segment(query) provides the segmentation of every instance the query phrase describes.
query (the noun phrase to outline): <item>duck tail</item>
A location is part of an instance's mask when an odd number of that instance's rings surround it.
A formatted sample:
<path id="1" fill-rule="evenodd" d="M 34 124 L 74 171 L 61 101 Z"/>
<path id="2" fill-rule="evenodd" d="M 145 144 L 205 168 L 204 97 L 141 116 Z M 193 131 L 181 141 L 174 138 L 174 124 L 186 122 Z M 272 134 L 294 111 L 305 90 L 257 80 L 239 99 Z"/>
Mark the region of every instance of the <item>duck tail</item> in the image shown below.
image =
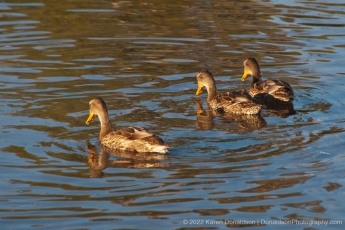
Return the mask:
<path id="1" fill-rule="evenodd" d="M 161 153 L 164 154 L 168 152 L 168 148 L 170 148 L 170 146 L 166 145 L 152 145 L 150 151 L 151 152 Z"/>

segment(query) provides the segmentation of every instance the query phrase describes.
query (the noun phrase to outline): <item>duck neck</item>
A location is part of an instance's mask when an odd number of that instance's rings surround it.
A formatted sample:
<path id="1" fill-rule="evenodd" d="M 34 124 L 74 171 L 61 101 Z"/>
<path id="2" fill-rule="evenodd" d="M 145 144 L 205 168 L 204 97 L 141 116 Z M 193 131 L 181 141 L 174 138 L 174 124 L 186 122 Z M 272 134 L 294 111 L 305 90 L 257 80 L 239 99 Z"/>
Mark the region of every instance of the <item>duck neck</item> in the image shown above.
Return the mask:
<path id="1" fill-rule="evenodd" d="M 251 86 L 255 85 L 257 83 L 262 81 L 261 76 L 261 74 L 259 70 L 258 72 L 257 72 L 253 74 L 252 75 L 252 81 Z"/>
<path id="2" fill-rule="evenodd" d="M 211 84 L 206 87 L 208 94 L 208 96 L 207 101 L 209 102 L 216 99 L 217 95 L 217 91 L 216 86 L 215 84 Z"/>
<path id="3" fill-rule="evenodd" d="M 111 132 L 114 131 L 114 130 L 109 120 L 109 118 L 107 114 L 105 113 L 98 115 L 100 120 L 101 125 L 100 138 L 104 137 L 105 136 Z"/>

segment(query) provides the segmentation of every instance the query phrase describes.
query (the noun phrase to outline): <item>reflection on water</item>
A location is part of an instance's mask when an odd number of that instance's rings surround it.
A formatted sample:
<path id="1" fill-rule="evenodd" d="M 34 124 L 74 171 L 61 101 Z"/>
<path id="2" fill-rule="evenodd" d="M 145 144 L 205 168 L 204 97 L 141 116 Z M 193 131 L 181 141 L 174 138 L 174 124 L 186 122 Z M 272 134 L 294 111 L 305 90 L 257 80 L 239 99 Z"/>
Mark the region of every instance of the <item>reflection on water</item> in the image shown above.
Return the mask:
<path id="1" fill-rule="evenodd" d="M 170 165 L 167 163 L 163 160 L 167 160 L 167 156 L 162 154 L 148 153 L 138 153 L 122 151 L 112 151 L 108 149 L 103 148 L 99 154 L 96 147 L 97 146 L 92 145 L 87 139 L 86 144 L 86 148 L 88 155 L 89 153 L 88 162 L 90 167 L 91 177 L 103 177 L 103 170 L 111 166 L 123 167 L 140 168 L 163 167 L 167 167 Z M 110 160 L 110 155 L 121 159 Z"/>
<path id="2" fill-rule="evenodd" d="M 224 123 L 233 122 L 237 124 L 239 128 L 241 128 L 249 130 L 259 129 L 267 125 L 265 119 L 260 115 L 262 114 L 253 115 L 241 114 L 243 115 L 236 114 L 226 113 L 228 114 L 220 113 L 208 107 L 207 111 L 205 111 L 202 105 L 202 102 L 198 99 L 196 99 L 197 109 L 197 127 L 201 130 L 212 130 L 214 125 L 213 124 L 213 120 L 215 117 L 219 117 L 223 118 L 222 122 Z"/>
<path id="3" fill-rule="evenodd" d="M 69 229 L 122 229 L 126 228 L 141 229 L 225 229 L 229 227 L 300 228 L 325 229 L 324 225 L 279 225 L 266 222 L 275 220 L 330 221 L 326 228 L 343 229 L 344 223 L 336 222 L 343 219 L 344 207 L 344 157 L 341 150 L 345 140 L 343 108 L 343 95 L 344 4 L 339 1 L 328 2 L 314 1 L 185 1 L 179 2 L 161 1 L 153 3 L 141 1 L 94 1 L 82 2 L 46 0 L 28 3 L 20 1 L 0 3 L 0 91 L 1 102 L 0 111 L 2 119 L 0 148 L 3 157 L 0 164 L 1 210 L 0 224 L 3 229 L 54 228 Z M 257 57 L 264 77 L 290 82 L 296 94 L 293 111 L 264 110 L 256 117 L 229 117 L 215 113 L 194 100 L 196 72 L 205 67 L 214 73 L 217 87 L 220 91 L 248 89 L 248 82 L 241 82 L 244 60 L 249 57 Z M 85 119 L 89 111 L 88 102 L 96 96 L 100 96 L 106 101 L 111 119 L 119 126 L 142 126 L 157 134 L 174 147 L 167 156 L 104 151 L 98 143 L 99 126 L 85 126 Z M 206 102 L 206 94 L 200 100 Z"/>
<path id="4" fill-rule="evenodd" d="M 272 115 L 279 117 L 286 118 L 289 116 L 296 115 L 297 113 L 294 107 L 293 103 L 292 103 L 278 109 L 267 109 L 267 112 Z"/>

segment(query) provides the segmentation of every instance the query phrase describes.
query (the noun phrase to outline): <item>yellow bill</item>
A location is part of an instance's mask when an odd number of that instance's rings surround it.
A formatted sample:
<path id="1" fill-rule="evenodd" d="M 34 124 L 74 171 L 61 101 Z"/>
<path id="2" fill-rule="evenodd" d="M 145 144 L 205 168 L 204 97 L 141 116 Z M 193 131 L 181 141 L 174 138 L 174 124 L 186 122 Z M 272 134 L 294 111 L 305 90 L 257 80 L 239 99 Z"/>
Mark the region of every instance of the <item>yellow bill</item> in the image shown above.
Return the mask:
<path id="1" fill-rule="evenodd" d="M 86 122 L 87 126 L 88 125 L 92 122 L 93 122 L 93 120 L 98 116 L 96 114 L 90 113 L 90 114 Z"/>
<path id="2" fill-rule="evenodd" d="M 245 81 L 248 77 L 250 74 L 246 71 L 244 71 L 244 73 L 241 79 L 243 81 Z"/>
<path id="3" fill-rule="evenodd" d="M 197 88 L 196 96 L 199 96 L 203 91 L 204 86 L 198 85 L 198 90 Z"/>

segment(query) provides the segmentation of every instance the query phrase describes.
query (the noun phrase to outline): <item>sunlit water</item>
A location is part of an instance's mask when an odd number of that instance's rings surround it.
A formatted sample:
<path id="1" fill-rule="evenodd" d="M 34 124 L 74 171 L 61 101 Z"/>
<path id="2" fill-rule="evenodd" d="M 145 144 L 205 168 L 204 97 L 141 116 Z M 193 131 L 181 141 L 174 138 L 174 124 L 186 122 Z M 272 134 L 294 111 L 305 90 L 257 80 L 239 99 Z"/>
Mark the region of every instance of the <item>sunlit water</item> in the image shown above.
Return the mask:
<path id="1" fill-rule="evenodd" d="M 344 175 L 344 83 L 345 4 L 341 1 L 326 3 L 322 1 L 155 1 L 151 3 L 143 1 L 48 1 L 39 2 L 13 1 L 0 3 L 0 50 L 1 140 L 0 221 L 1 229 L 189 229 L 225 229 L 231 227 L 242 227 L 268 229 L 344 229 Z M 199 98 L 206 112 L 197 115 L 195 74 L 204 67 L 214 74 L 219 91 L 249 88 L 250 81 L 240 81 L 243 71 L 242 60 L 252 56 L 259 60 L 264 78 L 279 78 L 289 82 L 295 90 L 295 114 L 287 117 L 264 109 L 260 117 L 253 119 L 213 116 L 207 110 L 205 93 Z M 88 101 L 98 96 L 106 101 L 113 124 L 117 126 L 140 125 L 161 136 L 172 148 L 168 155 L 111 153 L 103 152 L 98 144 L 99 124 L 98 120 L 87 127 Z M 323 221 L 320 225 L 310 221 Z"/>

